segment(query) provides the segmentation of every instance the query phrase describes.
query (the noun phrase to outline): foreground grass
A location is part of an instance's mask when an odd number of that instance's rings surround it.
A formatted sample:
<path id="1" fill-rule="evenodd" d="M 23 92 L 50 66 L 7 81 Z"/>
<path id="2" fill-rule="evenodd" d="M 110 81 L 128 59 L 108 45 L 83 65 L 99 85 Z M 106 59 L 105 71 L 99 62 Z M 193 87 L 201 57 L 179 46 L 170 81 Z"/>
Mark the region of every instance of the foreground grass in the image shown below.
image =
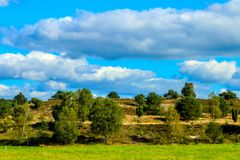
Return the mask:
<path id="1" fill-rule="evenodd" d="M 23 160 L 27 159 L 36 160 L 69 160 L 67 159 L 75 160 L 79 159 L 80 160 L 136 160 L 157 160 L 161 159 L 166 160 L 203 160 L 207 159 L 220 160 L 240 160 L 240 145 L 230 144 L 222 144 L 220 145 L 178 145 L 170 146 L 148 145 L 141 145 L 119 146 L 91 145 L 89 146 L 82 145 L 64 146 L 42 147 L 13 147 L 7 146 L 6 148 L 3 146 L 0 147 L 0 159 L 6 160 L 10 159 L 11 160 Z"/>

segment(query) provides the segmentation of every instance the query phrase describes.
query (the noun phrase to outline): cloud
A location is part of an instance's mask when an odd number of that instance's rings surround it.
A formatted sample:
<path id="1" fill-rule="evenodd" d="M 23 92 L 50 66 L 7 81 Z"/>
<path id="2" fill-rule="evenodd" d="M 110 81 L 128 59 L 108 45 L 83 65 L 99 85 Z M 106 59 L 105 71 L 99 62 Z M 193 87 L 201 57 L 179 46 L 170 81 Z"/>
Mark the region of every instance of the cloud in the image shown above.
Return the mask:
<path id="1" fill-rule="evenodd" d="M 0 0 L 0 7 L 4 7 L 9 5 L 10 1 L 11 0 Z"/>
<path id="2" fill-rule="evenodd" d="M 3 85 L 0 87 L 1 97 L 13 97 L 20 91 L 29 97 L 35 97 L 45 99 L 49 98 L 52 94 L 58 90 L 75 90 L 79 88 L 88 88 L 98 95 L 104 95 L 113 90 L 117 91 L 120 95 L 131 96 L 141 93 L 146 94 L 153 91 L 162 94 L 166 93 L 169 89 L 173 89 L 179 92 L 187 80 L 185 79 L 168 79 L 157 77 L 154 72 L 137 69 L 132 69 L 124 67 L 101 66 L 88 63 L 85 59 L 72 59 L 61 56 L 43 52 L 33 51 L 25 55 L 19 53 L 17 54 L 10 53 L 0 54 L 0 79 L 3 80 L 31 80 L 30 82 L 22 87 L 10 86 Z M 196 89 L 200 92 L 200 87 Z M 35 82 L 32 86 L 32 81 Z"/>
<path id="3" fill-rule="evenodd" d="M 74 17 L 52 18 L 41 20 L 35 24 L 27 25 L 20 29 L 2 28 L 1 31 L 4 34 L 3 43 L 17 47 L 32 50 L 42 50 L 48 52 L 55 52 L 64 54 L 69 57 L 76 58 L 86 56 L 99 57 L 109 59 L 129 58 L 164 59 L 180 59 L 202 57 L 210 57 L 214 58 L 220 56 L 239 56 L 240 38 L 240 34 L 239 30 L 240 24 L 240 4 L 239 0 L 232 0 L 223 4 L 214 4 L 203 10 L 180 10 L 169 8 L 165 9 L 161 8 L 139 11 L 126 9 L 122 10 L 116 10 L 98 13 L 94 13 L 81 11 Z"/>
<path id="4" fill-rule="evenodd" d="M 189 76 L 191 78 L 190 79 L 203 81 L 206 82 L 212 82 L 225 83 L 231 80 L 236 73 L 237 69 L 236 62 L 226 62 L 228 61 L 217 62 L 216 60 L 212 60 L 204 62 L 194 60 L 190 60 L 179 64 L 181 73 Z"/>

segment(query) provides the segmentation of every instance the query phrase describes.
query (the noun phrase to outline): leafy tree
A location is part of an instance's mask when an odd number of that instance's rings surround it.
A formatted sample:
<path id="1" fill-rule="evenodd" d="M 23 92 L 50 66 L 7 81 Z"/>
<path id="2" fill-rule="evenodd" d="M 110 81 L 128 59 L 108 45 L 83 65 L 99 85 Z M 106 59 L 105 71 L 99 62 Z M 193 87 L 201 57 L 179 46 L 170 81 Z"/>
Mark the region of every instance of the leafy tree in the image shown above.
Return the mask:
<path id="1" fill-rule="evenodd" d="M 87 120 L 91 108 L 94 100 L 92 94 L 90 90 L 86 89 L 81 89 L 83 90 L 78 90 L 76 94 L 77 94 L 78 108 L 78 118 L 80 121 L 82 123 Z"/>
<path id="2" fill-rule="evenodd" d="M 228 103 L 224 98 L 220 97 L 220 99 L 219 97 L 220 103 L 219 107 L 222 112 L 222 117 L 228 116 L 227 115 L 229 112 L 229 104 Z"/>
<path id="3" fill-rule="evenodd" d="M 229 90 L 228 90 L 224 92 L 223 92 L 220 94 L 218 95 L 221 97 L 225 99 L 225 100 L 236 99 L 237 99 L 237 97 L 236 93 L 233 92 Z"/>
<path id="4" fill-rule="evenodd" d="M 181 141 L 181 140 L 183 136 L 183 127 L 180 123 L 180 116 L 177 112 L 175 108 L 171 106 L 168 110 L 166 114 L 165 126 L 166 132 L 166 136 L 169 144 L 173 144 L 174 140 L 177 141 Z"/>
<path id="5" fill-rule="evenodd" d="M 182 88 L 182 92 L 181 90 L 183 96 L 186 97 L 196 97 L 196 94 L 194 90 L 194 85 L 195 84 L 191 83 L 186 82 L 184 87 Z"/>
<path id="6" fill-rule="evenodd" d="M 64 109 L 60 112 L 59 117 L 60 118 L 56 121 L 55 122 L 55 127 L 54 132 L 57 139 L 57 141 L 61 142 L 65 144 L 71 144 L 75 142 L 78 136 L 79 131 L 78 130 L 78 125 L 77 123 L 78 121 L 76 112 L 71 108 L 65 107 L 62 108 Z"/>
<path id="7" fill-rule="evenodd" d="M 27 102 L 27 98 L 23 95 L 24 94 L 20 92 L 19 94 L 15 96 L 13 100 L 19 105 L 22 105 Z"/>
<path id="8" fill-rule="evenodd" d="M 137 95 L 136 95 L 134 99 L 135 99 L 135 103 L 136 102 L 138 106 L 144 106 L 146 102 L 146 98 L 143 94 L 139 94 Z"/>
<path id="9" fill-rule="evenodd" d="M 12 118 L 12 116 L 11 116 L 13 112 L 13 103 L 11 101 L 3 99 L 0 99 L 0 132 L 5 132 L 11 127 L 13 123 Z"/>
<path id="10" fill-rule="evenodd" d="M 57 91 L 51 98 L 51 99 L 58 100 L 62 100 L 64 98 L 65 94 L 65 92 L 63 91 Z"/>
<path id="11" fill-rule="evenodd" d="M 30 132 L 30 129 L 29 124 L 33 118 L 31 110 L 28 104 L 23 104 L 25 105 L 17 105 L 14 107 L 13 118 L 14 122 L 15 120 L 15 127 L 16 131 L 14 132 L 15 134 L 15 138 L 17 138 L 20 143 L 28 139 L 28 136 Z"/>
<path id="12" fill-rule="evenodd" d="M 169 90 L 168 93 L 164 94 L 164 98 L 169 99 L 176 99 L 180 97 L 178 93 L 177 92 L 173 90 Z"/>
<path id="13" fill-rule="evenodd" d="M 136 109 L 136 113 L 139 119 L 144 113 L 143 108 L 142 106 L 138 106 Z"/>
<path id="14" fill-rule="evenodd" d="M 188 120 L 192 120 L 197 119 L 201 116 L 202 112 L 202 108 L 198 100 L 197 100 L 193 97 L 185 97 L 183 98 L 177 102 L 176 107 L 176 109 L 183 119 Z"/>
<path id="15" fill-rule="evenodd" d="M 218 97 L 217 96 L 213 96 L 209 101 L 209 112 L 212 118 L 220 118 L 222 116 L 222 112 L 219 107 L 220 106 L 220 102 Z"/>
<path id="16" fill-rule="evenodd" d="M 147 99 L 146 104 L 152 106 L 159 106 L 161 103 L 161 97 L 157 94 L 154 92 L 150 92 L 152 93 L 149 93 L 146 99 Z"/>
<path id="17" fill-rule="evenodd" d="M 30 102 L 34 105 L 33 106 L 32 108 L 37 109 L 41 107 L 43 103 L 40 99 L 34 98 L 32 98 Z"/>
<path id="18" fill-rule="evenodd" d="M 211 144 L 212 143 L 222 143 L 223 141 L 223 134 L 221 125 L 218 125 L 220 124 L 214 122 L 210 122 L 207 127 L 205 131 L 205 133 L 207 137 Z"/>
<path id="19" fill-rule="evenodd" d="M 238 121 L 238 110 L 236 109 L 232 109 L 232 118 L 235 123 Z"/>
<path id="20" fill-rule="evenodd" d="M 116 99 L 120 98 L 120 97 L 117 92 L 113 91 L 111 92 L 106 96 L 109 98 L 116 98 Z"/>
<path id="21" fill-rule="evenodd" d="M 0 119 L 12 114 L 13 110 L 13 103 L 11 101 L 3 99 L 0 99 Z"/>
<path id="22" fill-rule="evenodd" d="M 98 98 L 97 98 L 95 102 L 94 101 L 92 110 L 93 109 L 91 117 L 92 122 L 91 127 L 92 132 L 98 135 L 104 136 L 106 143 L 108 138 L 113 132 L 117 132 L 120 128 L 122 124 L 122 112 L 120 108 L 118 108 L 116 103 L 110 99 Z"/>

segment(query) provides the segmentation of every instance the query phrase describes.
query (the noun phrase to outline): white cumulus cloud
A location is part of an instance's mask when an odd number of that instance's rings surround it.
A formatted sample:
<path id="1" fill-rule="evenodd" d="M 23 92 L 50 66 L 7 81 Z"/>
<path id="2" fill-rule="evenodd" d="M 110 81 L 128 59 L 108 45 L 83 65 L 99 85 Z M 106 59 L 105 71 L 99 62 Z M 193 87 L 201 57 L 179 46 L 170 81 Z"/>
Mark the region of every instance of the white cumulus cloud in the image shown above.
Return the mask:
<path id="1" fill-rule="evenodd" d="M 192 79 L 197 80 L 208 82 L 220 82 L 224 83 L 230 81 L 233 77 L 235 73 L 236 75 L 237 69 L 236 62 L 226 62 L 228 61 L 219 62 L 215 60 L 205 61 L 205 62 L 193 60 L 189 60 L 179 64 L 180 68 L 180 72 L 187 75 Z"/>
<path id="2" fill-rule="evenodd" d="M 52 52 L 65 53 L 65 55 L 74 58 L 78 58 L 84 56 L 90 56 L 110 59 L 127 58 L 144 58 L 173 59 L 195 57 L 204 57 L 231 56 L 239 56 L 240 38 L 240 4 L 239 0 L 232 0 L 223 4 L 215 4 L 210 6 L 206 9 L 200 10 L 180 10 L 169 8 L 165 9 L 161 8 L 140 11 L 130 10 L 129 9 L 108 11 L 99 13 L 94 13 L 82 11 L 73 17 L 53 18 L 45 19 L 41 20 L 35 24 L 27 25 L 20 29 L 1 29 L 4 36 L 3 43 L 26 49 L 35 50 L 42 50 L 48 52 Z"/>

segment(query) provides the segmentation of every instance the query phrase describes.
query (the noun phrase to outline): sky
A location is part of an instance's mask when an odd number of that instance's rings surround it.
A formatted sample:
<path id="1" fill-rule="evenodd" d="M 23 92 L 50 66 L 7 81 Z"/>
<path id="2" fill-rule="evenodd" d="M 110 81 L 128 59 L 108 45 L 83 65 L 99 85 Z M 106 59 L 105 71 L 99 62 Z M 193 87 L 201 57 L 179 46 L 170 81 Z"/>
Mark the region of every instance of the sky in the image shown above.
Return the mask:
<path id="1" fill-rule="evenodd" d="M 42 99 L 49 99 L 57 90 L 75 90 L 83 88 L 90 88 L 95 96 L 104 96 L 111 91 L 116 91 L 123 97 L 132 97 L 137 94 L 142 93 L 156 92 L 161 95 L 172 89 L 180 92 L 186 82 L 193 82 L 198 98 L 207 98 L 209 94 L 213 92 L 217 94 L 226 90 L 231 90 L 240 95 L 240 0 L 185 0 L 180 2 L 176 0 L 93 0 L 89 1 L 83 0 L 58 0 L 0 0 L 0 98 L 12 98 L 21 91 L 29 98 L 35 97 Z"/>

